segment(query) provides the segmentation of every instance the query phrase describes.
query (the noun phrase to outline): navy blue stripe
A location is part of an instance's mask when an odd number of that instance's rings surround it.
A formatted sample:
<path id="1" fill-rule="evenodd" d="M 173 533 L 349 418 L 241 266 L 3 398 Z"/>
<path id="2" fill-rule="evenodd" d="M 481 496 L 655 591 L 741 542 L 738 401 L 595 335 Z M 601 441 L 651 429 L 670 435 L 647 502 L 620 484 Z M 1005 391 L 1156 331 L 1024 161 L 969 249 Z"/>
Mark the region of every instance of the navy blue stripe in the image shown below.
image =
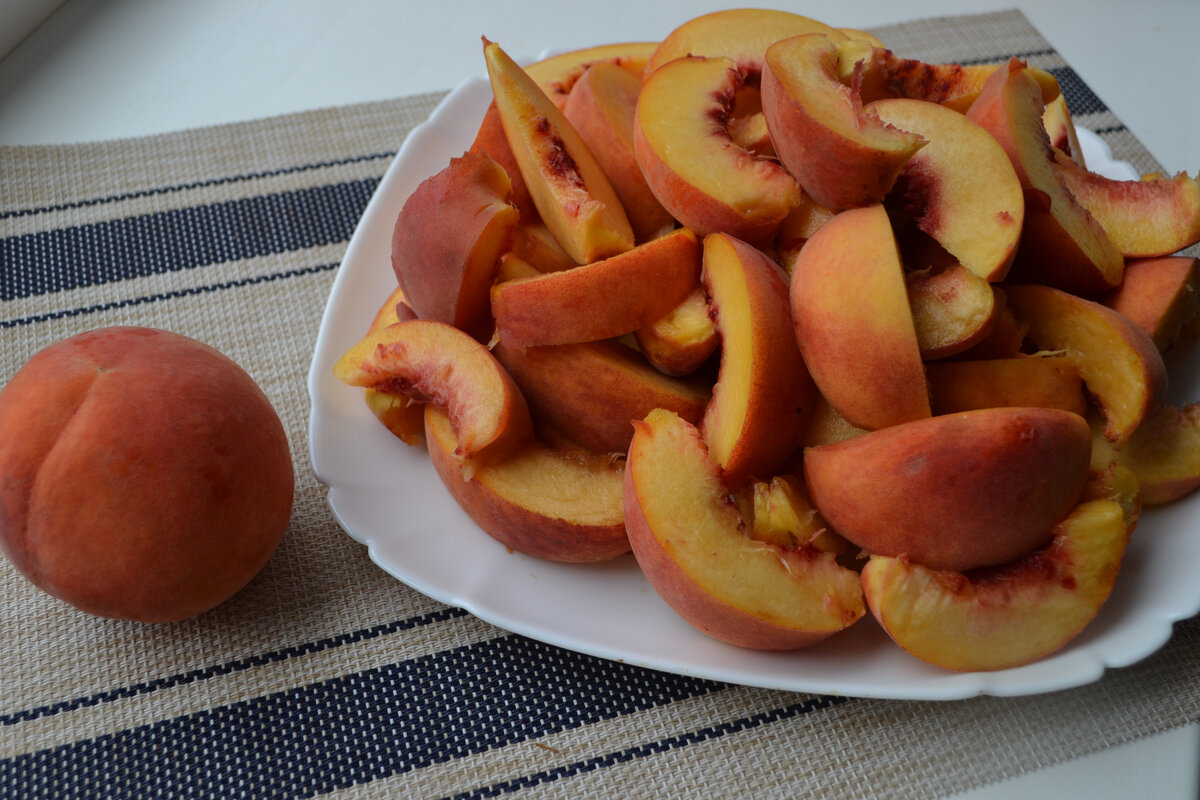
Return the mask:
<path id="1" fill-rule="evenodd" d="M 194 287 L 192 287 L 68 309 L 61 309 L 40 314 L 14 318 L 0 321 L 0 329 L 12 328 L 59 319 L 68 318 L 133 306 L 190 296 L 195 296 L 230 289 L 304 276 L 337 269 L 340 265 L 336 263 L 330 263 Z"/>
<path id="2" fill-rule="evenodd" d="M 768 711 L 679 735 L 669 737 L 554 768 L 453 795 L 443 800 L 476 800 L 480 798 L 493 798 L 628 762 L 684 748 L 691 745 L 720 738 L 829 708 L 849 702 L 850 698 L 834 696 L 811 696 L 800 702 Z"/>
<path id="3" fill-rule="evenodd" d="M 1077 116 L 1088 114 L 1105 112 L 1109 109 L 1104 103 L 1071 67 L 1066 66 L 1049 70 L 1056 78 L 1072 115 Z"/>
<path id="4" fill-rule="evenodd" d="M 279 662 L 426 626 L 435 623 L 468 616 L 467 612 L 459 608 L 449 607 L 433 612 L 253 656 L 85 696 L 62 701 L 52 704 L 0 715 L 0 725 L 8 726 L 121 699 L 129 698 L 238 672 L 272 663 Z"/>
<path id="5" fill-rule="evenodd" d="M 302 798 L 361 784 L 559 732 L 720 691 L 725 684 L 649 670 L 567 651 L 511 634 L 496 639 L 45 750 L 0 760 L 0 795 L 27 798 L 82 798 L 209 797 Z"/>
<path id="6" fill-rule="evenodd" d="M 259 171 L 146 189 L 137 191 L 85 199 L 68 203 L 61 203 L 38 207 L 0 211 L 0 219 L 30 216 L 46 213 L 101 205 L 138 198 L 170 194 L 179 192 L 304 172 L 331 167 L 394 158 L 397 151 L 392 150 L 275 169 Z"/>
<path id="7" fill-rule="evenodd" d="M 348 240 L 378 182 L 377 177 L 291 191 L 11 237 L 0 241 L 0 300 L 10 300 L 236 260 L 286 252 Z"/>

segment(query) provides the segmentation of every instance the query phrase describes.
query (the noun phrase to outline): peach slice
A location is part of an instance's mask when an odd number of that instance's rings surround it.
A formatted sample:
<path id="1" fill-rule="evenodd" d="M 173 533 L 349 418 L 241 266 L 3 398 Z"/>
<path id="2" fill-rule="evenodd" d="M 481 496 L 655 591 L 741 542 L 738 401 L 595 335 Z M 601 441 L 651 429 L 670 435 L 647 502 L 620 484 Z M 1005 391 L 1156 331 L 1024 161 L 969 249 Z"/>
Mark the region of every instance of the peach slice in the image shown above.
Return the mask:
<path id="1" fill-rule="evenodd" d="M 758 250 L 735 238 L 718 232 L 704 239 L 702 280 L 709 297 L 721 346 L 718 378 L 700 428 L 710 456 L 721 469 L 725 481 L 734 487 L 748 478 L 773 475 L 795 451 L 811 414 L 814 390 L 790 325 L 788 287 L 783 271 Z"/>
<path id="2" fill-rule="evenodd" d="M 502 454 L 529 439 L 532 434 L 532 422 L 528 406 L 516 383 L 486 347 L 457 328 L 436 321 L 416 319 L 391 325 L 365 337 L 344 354 L 334 366 L 334 375 L 348 385 L 371 388 L 392 394 L 401 394 L 447 409 L 459 440 L 455 456 L 463 468 L 482 455 Z"/>
<path id="3" fill-rule="evenodd" d="M 1067 356 L 1045 355 L 977 360 L 945 361 L 927 364 L 926 371 L 931 388 L 933 414 L 938 415 L 985 408 L 1014 407 L 1032 407 L 1057 408 L 1084 416 L 1089 409 L 1079 370 L 1074 360 Z"/>
<path id="4" fill-rule="evenodd" d="M 390 432 L 410 446 L 424 445 L 424 416 L 423 403 L 403 394 L 394 394 L 372 388 L 365 388 L 364 399 L 368 407 Z M 383 303 L 370 324 L 367 334 L 373 334 L 392 324 L 415 318 L 415 312 L 409 307 L 401 289 L 397 287 Z"/>
<path id="5" fill-rule="evenodd" d="M 426 407 L 425 418 L 430 457 L 438 475 L 458 504 L 483 530 L 509 548 L 534 557 L 563 562 L 584 563 L 609 560 L 629 551 L 622 505 L 623 462 L 607 455 L 553 448 L 533 439 L 504 459 L 481 465 L 467 481 L 462 478 L 455 455 L 460 445 L 449 417 L 440 408 Z"/>
<path id="6" fill-rule="evenodd" d="M 1089 424 L 1077 414 L 1056 409 L 1032 408 L 1001 408 L 970 411 L 906 423 L 804 451 L 804 474 L 813 504 L 841 535 L 873 554 L 906 557 L 929 568 L 959 571 L 1006 563 L 1046 544 L 1052 526 L 1068 514 L 1079 500 L 1088 479 L 1092 442 Z"/>
<path id="7" fill-rule="evenodd" d="M 834 554 L 809 545 L 787 548 L 754 539 L 745 534 L 746 527 L 696 429 L 668 411 L 656 410 L 638 423 L 630 448 L 624 477 L 624 505 L 628 534 L 635 557 L 654 590 L 686 621 L 704 634 L 741 647 L 768 650 L 790 650 L 812 645 L 852 625 L 866 613 L 857 573 L 838 565 Z"/>
<path id="8" fill-rule="evenodd" d="M 816 203 L 839 209 L 857 207 L 880 202 L 889 191 L 905 163 L 926 143 L 921 136 L 886 125 L 870 108 L 864 108 L 854 87 L 843 84 L 837 77 L 838 47 L 827 37 L 811 34 L 779 40 L 767 49 L 761 89 L 763 108 L 775 150 L 783 166 L 795 177 L 803 189 Z"/>
<path id="9" fill-rule="evenodd" d="M 1016 318 L 1007 302 L 1007 295 L 999 285 L 993 284 L 993 292 L 995 300 L 995 311 L 989 333 L 979 342 L 954 358 L 983 359 L 1009 358 L 1020 355 L 1028 329 L 1028 324 Z"/>
<path id="10" fill-rule="evenodd" d="M 1161 352 L 1167 351 L 1177 340 L 1183 328 L 1200 316 L 1200 263 L 1196 257 L 1176 256 L 1166 256 L 1158 258 L 1128 261 L 1122 284 L 1101 298 L 1101 302 L 1127 317 L 1147 333 Z"/>
<path id="11" fill-rule="evenodd" d="M 932 102 L 963 114 L 978 97 L 987 81 L 1004 64 L 938 64 L 900 57 L 888 50 L 876 48 L 868 51 L 862 42 L 852 41 L 839 46 L 839 78 L 848 84 L 856 69 L 860 72 L 864 100 L 896 97 Z M 1041 89 L 1043 103 L 1048 104 L 1061 96 L 1060 86 L 1052 73 L 1030 66 L 1029 71 Z"/>
<path id="12" fill-rule="evenodd" d="M 633 233 L 623 208 L 610 182 L 575 130 L 530 76 L 497 45 L 484 39 L 484 54 L 499 116 L 512 152 L 540 217 L 569 255 L 579 264 L 584 264 L 631 249 L 634 243 Z"/>
<path id="13" fill-rule="evenodd" d="M 904 558 L 872 557 L 862 572 L 863 588 L 873 615 L 900 647 L 924 661 L 955 671 L 997 670 L 1020 666 L 1053 654 L 1074 639 L 1089 623 L 1109 597 L 1125 551 L 1128 531 L 1120 504 L 1110 500 L 1084 502 L 1052 530 L 1053 538 L 1048 547 L 1006 566 L 966 574 L 933 570 Z"/>
<path id="14" fill-rule="evenodd" d="M 672 61 L 652 73 L 643 84 L 635 115 L 634 142 L 636 159 L 654 195 L 675 218 L 701 236 L 721 231 L 753 243 L 771 237 L 798 198 L 797 182 L 775 160 L 759 157 L 733 143 L 728 130 L 737 93 L 743 84 L 743 77 L 729 58 L 686 57 Z"/>
<path id="15" fill-rule="evenodd" d="M 1049 284 L 1079 294 L 1097 293 L 1119 284 L 1125 261 L 1099 222 L 1080 204 L 1062 178 L 1062 170 L 1056 167 L 1043 119 L 1042 90 L 1024 63 L 1013 58 L 1006 68 L 999 69 L 989 78 L 977 100 L 972 104 L 966 116 L 986 128 L 1006 151 L 1025 192 L 1025 222 L 1010 278 L 1018 281 Z"/>
<path id="16" fill-rule="evenodd" d="M 1067 155 L 1082 167 L 1086 168 L 1086 163 L 1075 125 L 1064 95 L 1060 95 L 1046 103 L 1042 117 L 1051 146 Z"/>
<path id="17" fill-rule="evenodd" d="M 687 56 L 729 58 L 746 77 L 754 82 L 762 72 L 764 55 L 769 46 L 780 39 L 801 34 L 822 34 L 836 41 L 846 40 L 847 34 L 817 20 L 785 11 L 761 9 L 727 9 L 697 16 L 681 24 L 663 39 L 651 58 L 646 69 L 647 76 L 668 62 Z"/>
<path id="18" fill-rule="evenodd" d="M 873 429 L 930 416 L 930 408 L 922 360 L 901 264 L 888 215 L 881 205 L 843 211 L 826 223 L 806 243 L 795 263 L 789 292 L 796 340 L 817 387 L 839 414 L 856 427 Z"/>
<path id="19" fill-rule="evenodd" d="M 512 231 L 511 253 L 524 261 L 540 273 L 560 271 L 578 266 L 574 260 L 569 256 L 546 226 L 539 219 L 532 222 L 521 221 Z"/>
<path id="20" fill-rule="evenodd" d="M 837 212 L 833 209 L 820 205 L 801 192 L 799 201 L 783 220 L 773 242 L 778 261 L 785 272 L 790 277 L 793 271 L 795 261 L 804 245 L 824 223 L 829 221 Z"/>
<path id="21" fill-rule="evenodd" d="M 613 63 L 598 63 L 586 70 L 572 89 L 563 110 L 566 118 L 576 130 L 610 180 L 626 212 L 637 241 L 644 242 L 673 229 L 675 221 L 650 190 L 635 157 L 633 137 L 635 112 L 641 87 L 641 78 Z"/>
<path id="22" fill-rule="evenodd" d="M 649 363 L 665 374 L 676 376 L 691 375 L 701 368 L 718 348 L 720 340 L 710 313 L 707 296 L 703 288 L 698 286 L 686 298 L 667 314 L 638 329 L 635 334 L 638 347 Z"/>
<path id="23" fill-rule="evenodd" d="M 394 225 L 391 249 L 392 267 L 409 304 L 421 318 L 436 320 L 458 327 L 476 338 L 485 339 L 491 335 L 491 319 L 488 296 L 497 258 L 508 248 L 512 230 L 518 219 L 518 210 L 508 202 L 511 186 L 506 170 L 487 154 L 468 152 L 419 185 L 405 203 Z"/>
<path id="24" fill-rule="evenodd" d="M 1151 257 L 1171 254 L 1200 241 L 1200 181 L 1181 172 L 1173 177 L 1151 177 L 1140 180 L 1122 180 L 1110 178 L 1088 170 L 1062 151 L 1056 151 L 1054 161 L 1055 169 L 1073 196 L 1097 221 L 1119 251 L 1126 257 Z"/>
<path id="25" fill-rule="evenodd" d="M 551 425 L 584 447 L 601 452 L 625 452 L 633 435 L 632 419 L 642 419 L 653 408 L 666 408 L 697 424 L 701 420 L 710 397 L 710 385 L 702 381 L 670 377 L 655 370 L 637 352 L 614 340 L 596 342 L 515 349 L 498 342 L 492 351 L 514 378 L 528 400 L 535 418 Z"/>
<path id="26" fill-rule="evenodd" d="M 495 102 L 489 104 L 477 131 L 476 136 L 468 150 L 472 154 L 487 154 L 505 170 L 511 185 L 510 202 L 518 211 L 520 221 L 531 222 L 538 220 L 538 214 L 504 131 Z"/>
<path id="27" fill-rule="evenodd" d="M 983 340 L 990 332 L 996 311 L 995 296 L 991 284 L 963 266 L 957 264 L 945 270 L 926 269 L 909 272 L 905 278 L 914 325 L 922 358 L 928 361 L 960 353 Z"/>
<path id="28" fill-rule="evenodd" d="M 986 130 L 958 112 L 922 100 L 894 99 L 878 101 L 866 107 L 885 123 L 920 135 L 928 142 L 904 164 L 893 190 L 921 230 L 928 234 L 965 267 L 989 282 L 1004 279 L 1015 255 L 1024 220 L 1024 199 L 1021 185 L 1006 153 Z"/>
<path id="29" fill-rule="evenodd" d="M 640 79 L 653 53 L 659 47 L 659 42 L 630 42 L 601 45 L 574 50 L 545 58 L 528 65 L 525 70 L 558 108 L 564 108 L 571 92 L 578 81 L 590 67 L 600 64 L 612 64 Z"/>
<path id="30" fill-rule="evenodd" d="M 701 257 L 699 240 L 685 227 L 617 255 L 575 268 L 497 283 L 490 292 L 497 336 L 510 348 L 594 341 L 630 333 L 670 312 L 698 286 Z"/>
<path id="31" fill-rule="evenodd" d="M 1118 445 L 1125 441 L 1144 419 L 1163 403 L 1167 389 L 1167 373 L 1161 354 L 1145 331 L 1117 312 L 1103 305 L 1051 287 L 1030 284 L 1006 286 L 1007 301 L 1013 312 L 1029 325 L 1029 337 L 1040 350 L 1065 352 L 1075 360 L 1088 391 L 1097 400 L 1106 421 L 1105 436 Z"/>
<path id="32" fill-rule="evenodd" d="M 1181 407 L 1165 405 L 1148 417 L 1119 449 L 1105 446 L 1103 440 L 1097 440 L 1096 446 L 1101 460 L 1114 460 L 1137 476 L 1141 503 L 1147 506 L 1161 505 L 1172 502 L 1200 488 L 1200 402 Z"/>

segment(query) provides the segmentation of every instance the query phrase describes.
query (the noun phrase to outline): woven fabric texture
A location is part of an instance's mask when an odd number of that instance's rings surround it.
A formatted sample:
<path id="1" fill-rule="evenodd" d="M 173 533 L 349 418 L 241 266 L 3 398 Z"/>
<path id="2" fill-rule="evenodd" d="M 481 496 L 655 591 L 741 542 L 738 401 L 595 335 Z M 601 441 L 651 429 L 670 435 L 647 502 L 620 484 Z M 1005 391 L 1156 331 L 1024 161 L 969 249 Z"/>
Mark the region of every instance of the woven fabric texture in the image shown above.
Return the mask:
<path id="1" fill-rule="evenodd" d="M 207 342 L 233 358 L 259 382 L 285 422 L 297 467 L 297 493 L 290 530 L 265 570 L 235 598 L 195 620 L 155 626 L 87 617 L 36 590 L 2 560 L 0 572 L 0 796 L 17 798 L 272 797 L 658 797 L 702 793 L 707 797 L 789 796 L 932 798 L 1021 773 L 1200 719 L 1200 626 L 1185 621 L 1159 653 L 1080 689 L 1026 698 L 983 698 L 941 703 L 855 699 L 755 689 L 657 672 L 570 652 L 503 631 L 427 597 L 384 574 L 337 524 L 308 466 L 306 373 L 330 287 L 357 220 L 407 132 L 427 117 L 444 94 L 437 93 L 137 139 L 66 146 L 0 148 L 0 383 L 43 347 L 85 329 L 122 324 L 167 328 Z M 930 61 L 996 61 L 1014 54 L 1059 75 L 1080 123 L 1100 132 L 1117 156 L 1148 172 L 1155 161 L 1021 14 L 1007 12 L 921 21 L 875 31 L 897 52 Z"/>

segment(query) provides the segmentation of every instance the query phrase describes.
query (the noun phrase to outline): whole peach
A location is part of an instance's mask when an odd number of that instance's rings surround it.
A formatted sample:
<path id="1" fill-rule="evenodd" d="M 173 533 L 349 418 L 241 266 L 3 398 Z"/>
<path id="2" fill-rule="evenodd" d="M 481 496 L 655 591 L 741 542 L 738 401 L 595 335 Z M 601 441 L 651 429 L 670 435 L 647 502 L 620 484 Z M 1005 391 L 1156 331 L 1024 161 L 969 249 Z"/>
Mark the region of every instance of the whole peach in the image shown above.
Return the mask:
<path id="1" fill-rule="evenodd" d="M 108 327 L 80 333 L 35 353 L 0 392 L 0 545 L 15 567 L 39 588 L 93 615 L 153 622 L 181 620 L 211 609 L 241 590 L 264 566 L 288 527 L 294 491 L 294 473 L 285 429 L 265 394 L 240 366 L 210 346 L 176 333 L 141 327 Z"/>

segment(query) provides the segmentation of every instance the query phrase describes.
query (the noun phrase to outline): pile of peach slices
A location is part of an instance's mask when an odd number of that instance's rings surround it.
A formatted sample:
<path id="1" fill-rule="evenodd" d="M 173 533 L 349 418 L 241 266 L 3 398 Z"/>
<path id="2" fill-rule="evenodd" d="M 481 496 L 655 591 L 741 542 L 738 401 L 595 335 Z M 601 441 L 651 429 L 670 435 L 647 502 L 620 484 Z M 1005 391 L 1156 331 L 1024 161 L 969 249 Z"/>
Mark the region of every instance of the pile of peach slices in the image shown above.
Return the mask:
<path id="1" fill-rule="evenodd" d="M 744 9 L 697 16 L 659 42 L 598 46 L 521 66 L 486 38 L 483 49 L 494 98 L 470 148 L 414 190 L 395 222 L 391 257 L 399 287 L 335 370 L 394 435 L 427 451 L 447 490 L 482 529 L 515 551 L 561 562 L 593 562 L 631 553 L 660 597 L 700 632 L 741 647 L 781 650 L 813 645 L 870 615 L 913 656 L 951 670 L 994 670 L 1025 664 L 1054 652 L 1080 633 L 1107 600 L 1142 506 L 1169 502 L 1200 486 L 1200 405 L 1170 406 L 1163 352 L 1194 334 L 1198 259 L 1177 253 L 1200 240 L 1200 183 L 1185 174 L 1119 181 L 1089 171 L 1055 76 L 1017 60 L 989 65 L 930 64 L 898 56 L 872 35 L 783 12 Z"/>

